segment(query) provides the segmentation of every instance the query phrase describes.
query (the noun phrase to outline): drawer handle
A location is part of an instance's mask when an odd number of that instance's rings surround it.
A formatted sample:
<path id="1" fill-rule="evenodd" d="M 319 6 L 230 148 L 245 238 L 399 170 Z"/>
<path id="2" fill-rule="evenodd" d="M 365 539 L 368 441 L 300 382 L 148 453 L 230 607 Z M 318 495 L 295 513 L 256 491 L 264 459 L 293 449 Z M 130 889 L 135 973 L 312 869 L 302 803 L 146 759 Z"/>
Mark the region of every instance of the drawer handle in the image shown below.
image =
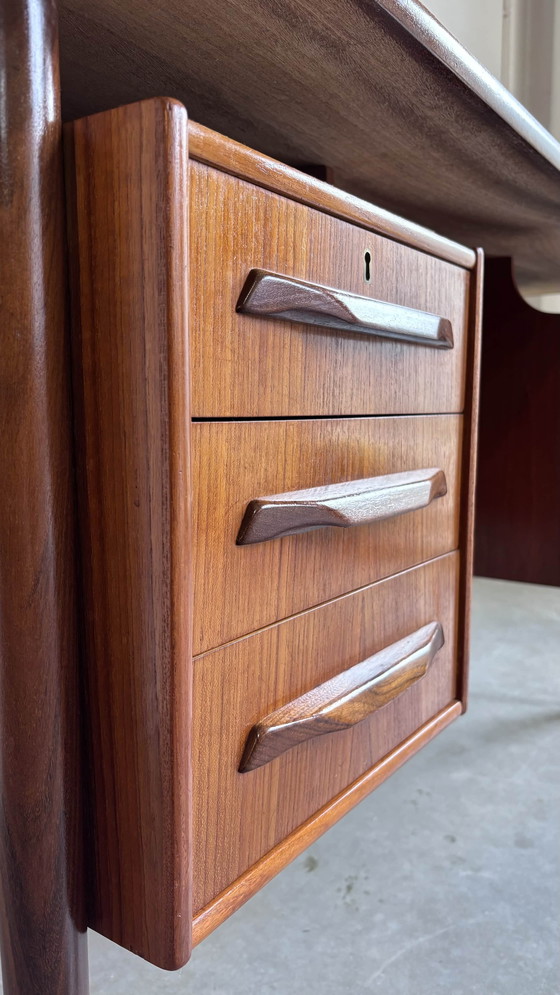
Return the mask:
<path id="1" fill-rule="evenodd" d="M 307 740 L 354 726 L 395 698 L 425 675 L 434 657 L 444 644 L 443 628 L 439 622 L 431 622 L 413 633 L 336 676 L 268 715 L 252 728 L 248 736 L 239 770 L 244 773 L 265 765 L 276 757 Z"/>
<path id="2" fill-rule="evenodd" d="M 385 302 L 318 284 L 311 283 L 259 269 L 252 269 L 244 285 L 237 306 L 238 312 L 287 320 L 406 341 L 445 349 L 454 348 L 452 326 L 448 319 L 426 312 Z"/>
<path id="3" fill-rule="evenodd" d="M 435 499 L 444 496 L 447 492 L 445 473 L 439 468 L 428 468 L 328 485 L 253 499 L 247 506 L 236 540 L 237 545 L 254 544 L 331 525 L 344 528 L 376 522 L 425 507 Z"/>

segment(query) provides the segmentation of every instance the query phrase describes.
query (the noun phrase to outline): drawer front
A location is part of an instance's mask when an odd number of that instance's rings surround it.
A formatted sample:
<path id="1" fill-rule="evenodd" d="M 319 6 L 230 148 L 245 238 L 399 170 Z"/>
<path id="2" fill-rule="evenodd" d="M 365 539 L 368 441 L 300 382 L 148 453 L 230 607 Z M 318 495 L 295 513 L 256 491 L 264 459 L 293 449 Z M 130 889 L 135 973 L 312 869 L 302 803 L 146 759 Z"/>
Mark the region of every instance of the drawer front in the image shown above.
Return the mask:
<path id="1" fill-rule="evenodd" d="M 295 613 L 458 547 L 462 415 L 415 417 L 257 422 L 196 423 L 192 425 L 194 508 L 194 653 L 199 653 Z M 416 502 L 416 486 L 404 487 L 401 503 L 394 501 L 395 488 L 388 483 L 385 510 L 378 491 L 358 496 L 359 507 L 354 517 L 352 510 L 337 519 L 336 501 L 327 509 L 327 517 L 316 518 L 316 507 L 310 508 L 312 518 L 303 519 L 301 507 L 288 508 L 285 517 L 295 516 L 296 528 L 308 521 L 359 521 L 352 527 L 327 527 L 243 545 L 236 544 L 247 507 L 258 498 L 345 482 L 355 492 L 354 481 L 422 471 L 442 471 L 448 493 L 438 497 L 438 488 L 423 492 L 418 510 L 402 511 Z M 261 536 L 282 534 L 275 508 L 272 521 L 252 519 Z M 367 498 L 375 511 L 394 513 L 394 517 L 377 519 L 361 512 Z M 396 489 L 400 494 L 402 481 L 396 479 Z"/>
<path id="2" fill-rule="evenodd" d="M 199 912 L 242 874 L 338 794 L 457 697 L 456 631 L 459 553 L 453 553 L 288 620 L 198 658 L 194 664 L 193 718 L 194 910 Z M 426 673 L 409 674 L 410 683 L 399 674 L 388 692 L 364 712 L 356 724 L 297 742 L 297 733 L 288 733 L 280 753 L 277 744 L 260 756 L 261 765 L 244 773 L 239 772 L 253 728 L 273 713 L 382 650 L 396 646 L 398 657 L 405 658 L 400 641 L 433 623 L 440 623 L 445 643 L 426 663 Z"/>
<path id="3" fill-rule="evenodd" d="M 192 369 L 192 408 L 194 417 L 255 417 L 456 412 L 463 410 L 467 303 L 470 272 L 197 162 L 190 163 L 190 314 Z M 381 337 L 356 329 L 376 323 L 387 330 L 404 324 L 411 333 L 431 330 L 436 317 L 449 323 L 454 347 L 444 348 Z M 267 289 L 265 284 L 246 306 L 266 314 L 235 312 L 250 271 L 264 270 L 290 279 Z M 289 286 L 294 279 L 367 298 L 365 303 L 321 293 L 307 287 Z M 382 312 L 367 306 L 368 299 L 399 306 Z M 295 311 L 291 321 L 272 317 L 270 312 Z M 371 256 L 367 275 L 365 253 Z"/>

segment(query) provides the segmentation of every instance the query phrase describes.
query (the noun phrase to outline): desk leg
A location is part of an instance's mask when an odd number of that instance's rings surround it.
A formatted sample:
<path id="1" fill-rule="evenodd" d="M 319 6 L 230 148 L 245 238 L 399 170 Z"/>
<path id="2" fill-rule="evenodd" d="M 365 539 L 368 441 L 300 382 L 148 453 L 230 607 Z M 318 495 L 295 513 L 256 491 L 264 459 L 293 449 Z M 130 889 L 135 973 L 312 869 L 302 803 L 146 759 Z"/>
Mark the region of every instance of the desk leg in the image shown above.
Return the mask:
<path id="1" fill-rule="evenodd" d="M 0 33 L 3 98 L 0 108 L 0 467 L 0 935 L 3 981 L 5 995 L 83 995 L 87 990 L 86 942 L 80 905 L 83 889 L 79 873 L 81 865 L 74 539 L 68 351 L 65 311 L 63 205 L 56 22 L 56 9 L 52 0 L 1 0 Z"/>
<path id="2" fill-rule="evenodd" d="M 560 315 L 539 312 L 526 303 L 515 288 L 510 259 L 492 259 L 486 261 L 482 350 L 478 473 L 475 544 L 475 574 L 492 577 L 560 586 Z"/>

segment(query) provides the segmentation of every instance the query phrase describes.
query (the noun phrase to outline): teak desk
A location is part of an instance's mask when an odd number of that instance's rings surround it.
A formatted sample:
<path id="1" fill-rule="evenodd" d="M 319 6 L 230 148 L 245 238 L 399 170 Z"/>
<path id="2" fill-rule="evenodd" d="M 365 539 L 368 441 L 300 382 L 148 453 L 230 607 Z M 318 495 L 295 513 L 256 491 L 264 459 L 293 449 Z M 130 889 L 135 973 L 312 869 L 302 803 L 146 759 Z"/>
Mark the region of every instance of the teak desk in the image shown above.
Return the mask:
<path id="1" fill-rule="evenodd" d="M 85 928 L 92 926 L 160 966 L 178 968 L 196 944 L 293 857 L 461 712 L 466 704 L 471 567 L 491 576 L 560 584 L 560 317 L 533 311 L 520 295 L 560 287 L 560 145 L 414 1 L 391 0 L 341 4 L 290 0 L 286 4 L 113 0 L 4 0 L 1 189 L 0 589 L 1 941 L 4 988 L 8 995 L 85 995 L 88 988 Z"/>

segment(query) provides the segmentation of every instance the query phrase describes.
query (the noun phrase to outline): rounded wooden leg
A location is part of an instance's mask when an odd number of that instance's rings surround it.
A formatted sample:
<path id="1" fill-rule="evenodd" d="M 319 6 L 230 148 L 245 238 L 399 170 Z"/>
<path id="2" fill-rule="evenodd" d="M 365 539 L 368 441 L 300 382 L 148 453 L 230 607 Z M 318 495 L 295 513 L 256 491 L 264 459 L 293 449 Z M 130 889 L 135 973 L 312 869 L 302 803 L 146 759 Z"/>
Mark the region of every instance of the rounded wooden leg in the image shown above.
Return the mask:
<path id="1" fill-rule="evenodd" d="M 0 935 L 4 992 L 9 995 L 83 995 L 87 990 L 86 940 L 81 909 L 81 853 L 74 541 L 68 346 L 66 341 L 63 212 L 56 22 L 56 10 L 51 0 L 4 0 L 0 6 L 0 32 L 3 99 L 0 108 L 1 143 L 0 168 L 0 590 Z"/>

